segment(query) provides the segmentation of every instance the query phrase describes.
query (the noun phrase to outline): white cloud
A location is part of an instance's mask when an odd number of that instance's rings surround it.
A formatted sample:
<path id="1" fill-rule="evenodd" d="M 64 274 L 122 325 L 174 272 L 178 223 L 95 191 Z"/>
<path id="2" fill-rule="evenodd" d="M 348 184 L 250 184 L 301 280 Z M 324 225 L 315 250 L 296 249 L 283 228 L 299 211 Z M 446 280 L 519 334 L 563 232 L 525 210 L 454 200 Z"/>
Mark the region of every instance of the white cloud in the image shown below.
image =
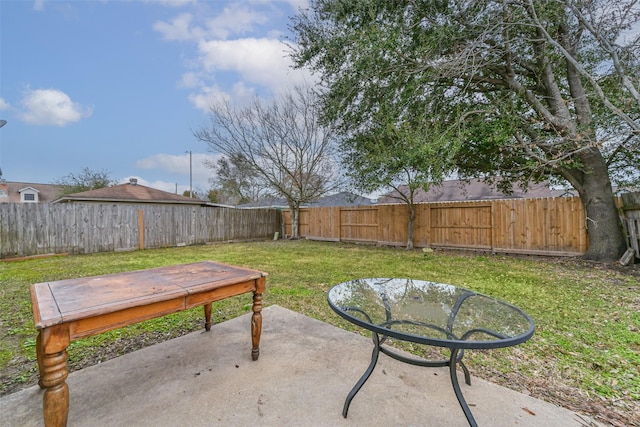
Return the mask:
<path id="1" fill-rule="evenodd" d="M 8 110 L 10 108 L 10 104 L 4 100 L 4 99 L 0 97 L 0 111 Z"/>
<path id="2" fill-rule="evenodd" d="M 190 164 L 189 153 L 177 155 L 167 154 L 157 154 L 143 159 L 136 162 L 136 167 L 141 169 L 161 171 L 170 174 L 175 174 L 182 175 L 181 182 L 188 184 L 190 169 L 192 174 L 193 183 L 193 187 L 209 188 L 209 179 L 213 174 L 212 170 L 205 165 L 205 161 L 215 163 L 220 155 L 192 152 L 191 167 Z"/>
<path id="3" fill-rule="evenodd" d="M 161 33 L 164 39 L 169 40 L 185 41 L 190 40 L 197 40 L 204 37 L 205 33 L 200 27 L 192 27 L 193 16 L 189 13 L 184 13 L 177 16 L 169 23 L 162 21 L 154 23 L 153 29 Z"/>
<path id="4" fill-rule="evenodd" d="M 282 3 L 288 3 L 296 12 L 300 8 L 304 9 L 309 7 L 309 0 L 281 0 Z M 274 0 L 252 0 L 252 3 L 260 4 L 258 3 L 266 4 L 270 4 L 274 3 Z"/>
<path id="5" fill-rule="evenodd" d="M 211 8 L 199 8 L 197 13 L 182 13 L 170 20 L 154 23 L 154 29 L 163 35 L 164 39 L 190 42 L 197 46 L 197 56 L 185 63 L 189 68 L 178 83 L 180 87 L 190 89 L 189 99 L 196 108 L 206 112 L 213 99 L 227 97 L 237 103 L 244 103 L 256 94 L 263 96 L 277 95 L 293 85 L 310 83 L 315 80 L 309 71 L 293 69 L 287 46 L 279 40 L 286 30 L 286 16 L 308 6 L 308 0 L 244 0 L 230 3 L 212 17 L 206 13 Z M 247 35 L 259 34 L 256 38 Z"/>
<path id="6" fill-rule="evenodd" d="M 189 172 L 189 158 L 188 154 L 181 155 L 161 154 L 157 154 L 143 159 L 136 162 L 136 167 L 143 169 L 158 169 L 173 173 L 184 173 L 185 171 Z"/>
<path id="7" fill-rule="evenodd" d="M 225 39 L 234 34 L 243 34 L 252 31 L 255 25 L 267 23 L 269 20 L 267 16 L 254 10 L 244 7 L 235 6 L 225 8 L 221 14 L 207 21 L 208 34 L 213 37 Z"/>
<path id="8" fill-rule="evenodd" d="M 128 176 L 119 180 L 118 184 L 125 184 L 130 182 L 130 179 L 136 179 L 138 184 L 148 187 L 164 191 L 175 194 L 183 194 L 184 192 L 189 190 L 189 185 L 179 184 L 173 182 L 169 182 L 160 180 L 150 181 L 143 178 L 139 176 Z"/>
<path id="9" fill-rule="evenodd" d="M 307 0 L 288 0 L 288 3 L 297 11 L 300 9 L 307 9 L 309 6 L 309 1 Z"/>
<path id="10" fill-rule="evenodd" d="M 36 0 L 34 1 L 33 10 L 38 11 L 43 11 L 44 9 L 44 0 Z"/>
<path id="11" fill-rule="evenodd" d="M 248 87 L 242 82 L 237 82 L 232 87 L 230 92 L 225 92 L 218 85 L 206 86 L 202 86 L 199 92 L 190 94 L 189 99 L 194 106 L 201 111 L 208 112 L 211 105 L 222 100 L 231 100 L 236 104 L 246 104 L 255 97 L 256 93 L 254 88 Z"/>
<path id="12" fill-rule="evenodd" d="M 195 72 L 187 72 L 189 73 L 184 73 L 179 84 L 180 87 L 189 88 L 195 88 L 199 87 L 202 83 L 202 79 L 199 73 Z"/>
<path id="13" fill-rule="evenodd" d="M 65 93 L 56 89 L 28 89 L 21 101 L 21 106 L 22 110 L 19 114 L 19 118 L 28 123 L 38 125 L 47 125 L 62 126 L 79 121 L 83 118 L 91 116 L 92 112 L 92 108 L 83 106 L 72 101 L 70 97 Z"/>
<path id="14" fill-rule="evenodd" d="M 190 101 L 196 108 L 205 112 L 209 111 L 209 107 L 214 100 L 230 98 L 219 86 L 215 85 L 211 86 L 203 86 L 198 93 L 194 93 L 190 94 L 188 98 Z"/>
<path id="15" fill-rule="evenodd" d="M 192 41 L 200 41 L 208 39 L 225 39 L 232 35 L 247 33 L 255 29 L 255 26 L 269 22 L 269 18 L 265 14 L 236 4 L 230 7 L 225 7 L 222 12 L 212 18 L 208 19 L 200 25 L 196 24 L 194 15 L 190 13 L 183 13 L 176 16 L 170 21 L 158 21 L 154 23 L 153 29 L 162 34 L 163 38 L 167 40 Z"/>
<path id="16" fill-rule="evenodd" d="M 214 40 L 199 43 L 200 60 L 205 71 L 211 72 L 220 71 L 234 71 L 239 73 L 241 78 L 249 83 L 258 84 L 278 92 L 282 88 L 301 81 L 305 72 L 291 69 L 292 62 L 285 45 L 277 39 L 255 38 L 247 38 L 226 41 L 220 40 Z"/>
<path id="17" fill-rule="evenodd" d="M 244 82 L 241 81 L 234 84 L 232 88 L 231 95 L 235 102 L 243 104 L 247 103 L 255 97 L 256 93 L 254 88 L 246 86 Z"/>

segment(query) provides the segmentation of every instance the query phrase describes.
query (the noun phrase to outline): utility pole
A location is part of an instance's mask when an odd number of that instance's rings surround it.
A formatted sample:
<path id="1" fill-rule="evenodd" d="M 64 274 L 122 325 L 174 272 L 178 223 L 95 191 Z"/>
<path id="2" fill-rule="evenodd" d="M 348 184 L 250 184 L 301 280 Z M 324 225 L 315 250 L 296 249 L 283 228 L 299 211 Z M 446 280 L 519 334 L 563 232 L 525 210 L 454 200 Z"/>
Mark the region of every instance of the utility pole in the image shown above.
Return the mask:
<path id="1" fill-rule="evenodd" d="M 188 150 L 190 151 L 186 151 L 186 153 L 189 153 L 189 172 L 190 182 L 189 197 L 191 198 L 193 197 L 192 192 L 192 151 Z"/>

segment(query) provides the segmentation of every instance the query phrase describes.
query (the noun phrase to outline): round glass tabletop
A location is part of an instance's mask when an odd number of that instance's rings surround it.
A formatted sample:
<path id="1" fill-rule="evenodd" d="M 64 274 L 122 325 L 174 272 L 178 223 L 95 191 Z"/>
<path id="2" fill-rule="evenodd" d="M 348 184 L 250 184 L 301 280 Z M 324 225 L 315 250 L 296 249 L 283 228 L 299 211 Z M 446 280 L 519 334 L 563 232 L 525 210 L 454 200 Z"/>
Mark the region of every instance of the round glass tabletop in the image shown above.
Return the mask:
<path id="1" fill-rule="evenodd" d="M 473 291 L 451 285 L 411 279 L 387 278 L 367 278 L 348 281 L 335 286 L 328 292 L 328 303 L 335 312 L 351 322 L 376 333 L 406 341 L 449 348 L 470 349 L 485 349 L 512 346 L 528 340 L 534 333 L 534 322 L 524 311 L 510 304 Z"/>

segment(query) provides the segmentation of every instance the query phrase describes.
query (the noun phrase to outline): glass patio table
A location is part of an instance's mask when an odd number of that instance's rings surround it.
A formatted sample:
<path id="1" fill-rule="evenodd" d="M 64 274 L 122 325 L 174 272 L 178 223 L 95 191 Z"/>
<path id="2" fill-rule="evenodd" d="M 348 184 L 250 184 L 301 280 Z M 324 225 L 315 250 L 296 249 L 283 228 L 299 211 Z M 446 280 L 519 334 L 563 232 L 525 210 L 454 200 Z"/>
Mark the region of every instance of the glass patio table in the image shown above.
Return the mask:
<path id="1" fill-rule="evenodd" d="M 352 400 L 373 372 L 380 352 L 400 361 L 414 365 L 432 367 L 449 367 L 451 383 L 458 401 L 470 425 L 478 426 L 462 394 L 455 369 L 458 365 L 463 369 L 466 384 L 471 385 L 470 374 L 462 360 L 465 349 L 491 349 L 513 346 L 527 341 L 534 333 L 534 321 L 523 311 L 513 305 L 473 291 L 451 285 L 418 280 L 394 278 L 366 278 L 341 283 L 333 287 L 328 294 L 328 303 L 335 312 L 345 319 L 372 332 L 374 348 L 369 366 L 346 398 L 342 414 L 346 418 Z M 428 360 L 402 354 L 384 343 L 391 338 L 414 343 L 450 349 L 450 358 L 442 360 Z"/>

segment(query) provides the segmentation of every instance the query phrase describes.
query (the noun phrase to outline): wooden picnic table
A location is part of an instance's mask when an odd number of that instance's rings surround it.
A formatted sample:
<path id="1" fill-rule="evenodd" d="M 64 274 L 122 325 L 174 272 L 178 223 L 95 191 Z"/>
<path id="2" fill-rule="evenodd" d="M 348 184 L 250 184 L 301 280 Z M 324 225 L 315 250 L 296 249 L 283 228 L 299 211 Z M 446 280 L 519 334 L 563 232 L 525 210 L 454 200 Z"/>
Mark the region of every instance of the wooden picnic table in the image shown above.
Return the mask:
<path id="1" fill-rule="evenodd" d="M 69 408 L 69 390 L 65 381 L 68 375 L 66 350 L 71 341 L 198 306 L 204 306 L 205 320 L 205 330 L 210 331 L 212 302 L 253 291 L 253 299 L 251 324 L 252 360 L 258 360 L 262 321 L 262 295 L 266 286 L 266 273 L 254 270 L 208 261 L 98 276 L 40 283 L 30 286 L 35 325 L 39 332 L 36 347 L 40 375 L 39 386 L 45 389 L 43 400 L 43 410 L 45 426 L 66 426 Z"/>

